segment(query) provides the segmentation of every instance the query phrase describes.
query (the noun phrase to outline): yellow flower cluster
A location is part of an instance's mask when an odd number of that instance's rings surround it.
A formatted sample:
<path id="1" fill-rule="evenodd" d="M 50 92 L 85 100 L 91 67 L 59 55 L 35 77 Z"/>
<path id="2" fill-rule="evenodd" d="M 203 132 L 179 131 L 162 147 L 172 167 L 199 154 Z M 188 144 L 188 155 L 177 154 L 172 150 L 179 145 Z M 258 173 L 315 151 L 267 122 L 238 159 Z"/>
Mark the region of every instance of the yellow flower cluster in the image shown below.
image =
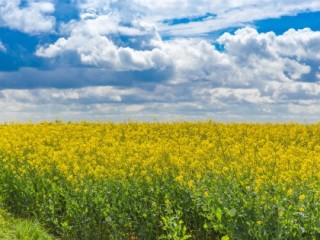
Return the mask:
<path id="1" fill-rule="evenodd" d="M 45 123 L 36 124 L 12 124 L 0 126 L 0 155 L 2 163 L 20 178 L 31 172 L 44 173 L 57 173 L 55 178 L 64 177 L 69 181 L 76 183 L 86 177 L 93 179 L 110 178 L 116 179 L 133 178 L 151 181 L 155 177 L 170 175 L 178 182 L 191 188 L 195 187 L 197 182 L 209 174 L 226 176 L 230 178 L 238 179 L 247 190 L 252 186 L 256 192 L 265 184 L 281 184 L 285 187 L 303 182 L 313 186 L 320 178 L 320 125 L 276 124 L 223 124 L 211 122 L 187 123 L 127 123 L 123 124 L 107 123 Z M 292 195 L 292 190 L 288 187 L 288 195 Z"/>

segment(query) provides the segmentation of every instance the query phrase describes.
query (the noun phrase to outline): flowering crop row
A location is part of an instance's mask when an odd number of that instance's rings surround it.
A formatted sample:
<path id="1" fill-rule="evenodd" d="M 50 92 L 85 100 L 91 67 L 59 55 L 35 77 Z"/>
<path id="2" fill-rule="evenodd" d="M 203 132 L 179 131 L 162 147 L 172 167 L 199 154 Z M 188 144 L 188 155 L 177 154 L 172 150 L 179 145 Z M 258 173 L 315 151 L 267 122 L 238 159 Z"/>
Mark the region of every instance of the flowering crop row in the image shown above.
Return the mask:
<path id="1" fill-rule="evenodd" d="M 69 123 L 9 124 L 0 126 L 0 196 L 6 206 L 13 212 L 19 215 L 38 219 L 52 232 L 65 239 L 320 239 L 320 124 L 306 125 L 292 124 L 223 124 L 209 121 L 193 123 L 186 122 L 176 123 Z"/>

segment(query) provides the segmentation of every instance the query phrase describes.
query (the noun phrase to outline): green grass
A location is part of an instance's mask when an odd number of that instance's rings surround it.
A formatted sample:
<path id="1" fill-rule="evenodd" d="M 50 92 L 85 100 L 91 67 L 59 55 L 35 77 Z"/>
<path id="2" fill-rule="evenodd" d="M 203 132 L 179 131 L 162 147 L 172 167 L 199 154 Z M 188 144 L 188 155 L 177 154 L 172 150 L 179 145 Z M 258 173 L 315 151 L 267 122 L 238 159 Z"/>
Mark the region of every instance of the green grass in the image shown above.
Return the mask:
<path id="1" fill-rule="evenodd" d="M 0 239 L 3 240 L 53 240 L 54 238 L 44 231 L 42 227 L 37 222 L 29 220 L 16 219 L 8 213 L 1 209 L 0 210 Z"/>

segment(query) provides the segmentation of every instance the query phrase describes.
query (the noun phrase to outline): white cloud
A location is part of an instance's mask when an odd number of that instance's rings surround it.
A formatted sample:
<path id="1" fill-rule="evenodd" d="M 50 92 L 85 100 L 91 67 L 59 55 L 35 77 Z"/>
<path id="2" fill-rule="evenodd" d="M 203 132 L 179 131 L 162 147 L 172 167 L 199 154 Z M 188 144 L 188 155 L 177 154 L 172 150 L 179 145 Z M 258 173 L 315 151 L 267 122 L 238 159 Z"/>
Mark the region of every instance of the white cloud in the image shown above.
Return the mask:
<path id="1" fill-rule="evenodd" d="M 247 78 L 259 78 L 259 80 L 278 80 L 282 81 L 299 80 L 304 74 L 308 74 L 312 70 L 310 66 L 306 65 L 301 57 L 301 52 L 310 51 L 314 50 L 312 45 L 315 40 L 320 40 L 320 32 L 314 32 L 309 29 L 305 29 L 300 31 L 290 30 L 282 35 L 276 36 L 273 32 L 263 33 L 258 33 L 254 28 L 242 28 L 244 29 L 237 30 L 234 35 L 227 33 L 223 34 L 217 41 L 224 46 L 229 57 L 233 59 L 237 66 L 249 70 Z M 289 53 L 285 50 L 291 46 L 289 45 L 294 45 L 294 50 Z M 317 61 L 320 61 L 316 56 L 315 52 L 313 55 Z M 311 37 L 314 41 L 309 41 Z M 308 58 L 313 58 L 311 54 Z"/>
<path id="2" fill-rule="evenodd" d="M 196 95 L 201 98 L 205 98 L 207 95 L 210 99 L 203 99 L 207 101 L 209 100 L 210 103 L 224 103 L 228 104 L 229 103 L 238 103 L 245 102 L 254 104 L 269 103 L 274 103 L 274 99 L 273 101 L 270 96 L 261 96 L 259 89 L 249 88 L 251 89 L 242 89 L 222 88 L 215 88 L 211 89 L 201 89 L 195 92 Z"/>
<path id="3" fill-rule="evenodd" d="M 68 25 L 64 26 L 64 31 L 70 35 L 66 38 L 60 38 L 55 43 L 48 46 L 38 48 L 36 55 L 43 57 L 51 58 L 70 52 L 75 52 L 79 55 L 80 59 L 83 64 L 110 68 L 116 71 L 141 70 L 150 69 L 159 69 L 166 68 L 170 61 L 165 53 L 154 47 L 150 50 L 138 50 L 125 46 L 117 46 L 109 36 L 116 35 L 126 36 L 134 42 L 138 37 L 140 40 L 140 45 L 149 47 L 159 40 L 159 37 L 154 26 L 135 20 L 132 23 L 133 27 L 123 26 L 119 23 L 121 19 L 118 14 L 99 15 L 92 18 L 84 18 L 78 22 L 72 22 Z"/>
<path id="4" fill-rule="evenodd" d="M 147 15 L 150 20 L 158 23 L 157 25 L 161 33 L 172 35 L 196 35 L 210 32 L 230 27 L 239 26 L 245 23 L 270 18 L 276 18 L 287 15 L 293 15 L 300 12 L 311 11 L 320 11 L 320 2 L 316 0 L 304 1 L 304 2 L 292 0 L 275 1 L 271 0 L 257 1 L 259 0 L 247 0 L 243 1 L 233 0 L 224 1 L 218 0 L 213 1 L 207 0 L 185 0 L 166 0 L 162 1 L 142 0 L 136 0 L 142 5 L 146 6 L 149 10 Z M 204 21 L 198 22 L 191 22 L 172 26 L 167 24 L 161 23 L 164 19 L 180 18 L 194 16 L 202 16 L 209 12 L 218 15 L 214 18 L 210 18 Z"/>
<path id="5" fill-rule="evenodd" d="M 124 21 L 130 21 L 138 16 L 147 22 L 155 24 L 161 33 L 166 35 L 181 36 L 192 36 L 236 26 L 243 26 L 243 24 L 258 20 L 270 18 L 276 18 L 288 15 L 294 15 L 301 12 L 310 11 L 320 11 L 320 2 L 317 0 L 302 1 L 290 0 L 277 1 L 271 0 L 265 0 L 261 1 L 255 0 L 246 0 L 242 1 L 236 0 L 230 0 L 226 1 L 218 0 L 164 0 L 160 1 L 148 0 L 77 0 L 78 8 L 84 13 L 89 9 L 94 9 L 96 12 L 105 14 L 115 12 L 122 16 Z M 205 16 L 208 12 L 216 15 L 216 17 L 208 17 L 202 21 L 194 22 L 192 21 L 176 25 L 172 25 L 164 22 L 164 20 L 189 18 L 201 16 Z"/>
<path id="6" fill-rule="evenodd" d="M 140 71 L 152 69 L 175 69 L 175 76 L 171 83 L 179 83 L 193 81 L 212 81 L 218 86 L 227 86 L 249 87 L 258 78 L 262 81 L 284 81 L 299 80 L 310 73 L 313 66 L 308 65 L 305 60 L 318 61 L 319 33 L 306 29 L 297 31 L 291 30 L 280 36 L 276 36 L 273 32 L 261 34 L 254 29 L 249 27 L 238 30 L 235 34 L 225 34 L 218 39 L 218 43 L 224 46 L 226 52 L 219 52 L 208 41 L 196 39 L 178 39 L 170 41 L 162 41 L 156 25 L 148 23 L 149 18 L 142 17 L 143 14 L 148 16 L 164 12 L 159 10 L 174 7 L 176 14 L 189 12 L 197 2 L 191 1 L 166 1 L 156 2 L 135 0 L 137 6 L 131 1 L 78 0 L 77 3 L 80 9 L 82 18 L 78 21 L 72 21 L 62 26 L 61 31 L 65 35 L 49 46 L 41 46 L 36 50 L 36 55 L 47 58 L 52 58 L 70 53 L 76 53 L 83 64 L 120 71 Z M 263 3 L 252 0 L 248 1 L 218 1 L 214 4 L 210 1 L 202 0 L 199 8 L 194 9 L 195 13 L 214 8 L 218 9 L 222 13 L 229 14 L 239 10 L 245 16 L 254 16 L 245 12 L 249 9 L 261 10 L 258 6 Z M 298 4 L 294 1 L 286 0 L 286 4 L 281 3 L 277 4 L 268 0 L 264 0 L 263 6 L 277 9 L 281 14 L 296 12 L 308 8 L 313 11 L 320 5 L 315 2 L 307 4 Z M 119 40 L 119 36 L 126 39 L 125 43 Z M 184 11 L 176 11 L 178 5 Z M 187 29 L 192 28 L 189 23 Z M 142 9 L 148 9 L 143 13 Z"/>
<path id="7" fill-rule="evenodd" d="M 308 28 L 304 29 L 298 30 L 291 29 L 282 35 L 277 38 L 276 46 L 274 46 L 279 53 L 283 56 L 293 57 L 298 59 L 300 61 L 310 60 L 314 60 L 319 61 L 320 59 L 320 51 L 319 53 L 320 45 L 319 41 L 320 37 L 320 31 L 313 31 Z"/>
<path id="8" fill-rule="evenodd" d="M 288 106 L 288 110 L 290 114 L 295 114 L 300 116 L 304 116 L 302 117 L 305 118 L 300 120 L 308 120 L 308 116 L 311 115 L 319 116 L 320 112 L 320 101 L 309 104 L 289 104 Z"/>
<path id="9" fill-rule="evenodd" d="M 225 78 L 227 71 L 232 70 L 232 63 L 230 58 L 225 54 L 219 52 L 208 42 L 204 40 L 194 39 L 179 39 L 161 43 L 161 50 L 171 57 L 175 70 L 175 78 L 170 82 L 176 83 L 180 83 L 194 81 L 211 81 L 221 85 L 227 84 L 234 79 Z"/>
<path id="10" fill-rule="evenodd" d="M 72 102 L 87 101 L 95 103 L 96 102 L 121 102 L 123 96 L 138 94 L 140 90 L 134 89 L 119 89 L 112 87 L 107 86 L 105 87 L 87 87 L 75 89 L 51 89 L 15 90 L 10 89 L 1 91 L 1 99 L 5 99 L 13 101 L 20 102 L 42 104 L 49 103 L 66 104 Z"/>
<path id="11" fill-rule="evenodd" d="M 312 11 L 317 10 L 320 5 L 317 1 L 299 4 L 295 1 L 289 0 L 275 4 L 272 0 L 258 1 L 215 1 L 201 0 L 201 4 L 197 1 L 166 0 L 158 2 L 146 0 L 135 0 L 136 5 L 131 1 L 78 0 L 77 2 L 82 13 L 86 16 L 80 21 L 71 23 L 65 26 L 66 37 L 49 46 L 40 47 L 37 52 L 38 56 L 51 58 L 69 51 L 77 52 L 83 64 L 112 69 L 116 71 L 143 70 L 171 67 L 174 69 L 174 77 L 170 82 L 179 83 L 197 81 L 209 81 L 216 86 L 229 87 L 247 87 L 255 85 L 264 85 L 263 81 L 284 81 L 301 80 L 308 75 L 311 81 L 317 78 L 308 74 L 312 72 L 313 66 L 305 60 L 319 61 L 319 46 L 320 32 L 307 29 L 297 31 L 292 29 L 282 35 L 277 36 L 272 32 L 260 34 L 253 28 L 244 28 L 239 30 L 234 34 L 224 34 L 217 41 L 224 46 L 225 52 L 217 51 L 208 41 L 197 39 L 178 39 L 171 41 L 161 41 L 156 24 L 148 23 L 149 17 L 154 15 L 161 14 L 163 18 L 172 16 L 179 17 L 180 13 L 185 15 L 212 12 L 219 14 L 226 14 L 222 21 L 238 17 L 232 15 L 238 11 L 245 17 L 253 17 L 257 16 L 246 11 L 262 11 L 268 14 L 279 16 L 283 14 L 291 14 L 308 9 Z M 135 41 L 138 46 L 123 46 L 113 39 L 114 35 L 125 36 L 131 44 Z M 186 29 L 193 31 L 189 23 Z M 265 11 L 265 7 L 271 11 Z M 256 14 L 261 16 L 260 12 Z M 200 23 L 204 25 L 208 23 Z"/>
<path id="12" fill-rule="evenodd" d="M 8 50 L 6 48 L 0 40 L 0 52 L 5 52 Z"/>
<path id="13" fill-rule="evenodd" d="M 266 83 L 265 90 L 266 93 L 271 95 L 273 99 L 275 99 L 279 101 L 286 101 L 288 102 L 296 100 L 305 100 L 320 99 L 319 95 L 320 93 L 320 84 L 316 82 L 317 83 L 299 82 L 287 82 L 283 83 L 275 82 L 271 82 L 267 84 Z"/>
<path id="14" fill-rule="evenodd" d="M 133 19 L 140 18 L 145 22 L 155 25 L 162 34 L 176 36 L 197 35 L 236 26 L 243 26 L 243 24 L 258 20 L 296 14 L 301 12 L 310 11 L 320 11 L 320 2 L 316 0 L 303 1 L 289 0 L 278 1 L 268 0 L 261 1 L 253 0 L 238 1 L 234 0 L 223 1 L 221 0 L 164 0 L 160 1 L 146 0 L 73 0 L 71 4 L 75 4 L 78 8 L 82 19 L 94 18 L 100 15 L 116 14 L 120 17 L 122 22 L 131 22 Z M 29 0 L 25 1 L 19 0 L 0 0 L 0 13 L 1 25 L 29 33 L 35 33 L 53 31 L 55 26 L 55 20 L 52 15 L 55 8 L 54 3 L 57 4 L 52 0 Z M 201 16 L 205 16 L 208 12 L 216 15 L 216 17 L 210 17 L 199 22 L 192 22 L 176 25 L 171 25 L 164 22 L 163 20 L 184 18 Z M 26 3 L 25 6 L 21 7 L 21 2 Z"/>
<path id="15" fill-rule="evenodd" d="M 106 68 L 116 71 L 143 70 L 164 68 L 171 65 L 170 70 L 174 72 L 168 83 L 175 85 L 185 85 L 197 91 L 201 88 L 205 88 L 213 95 L 225 94 L 226 98 L 242 100 L 252 103 L 277 101 L 276 97 L 281 95 L 272 84 L 277 83 L 282 84 L 279 89 L 286 89 L 297 82 L 303 86 L 304 81 L 309 81 L 311 86 L 315 86 L 318 79 L 317 73 L 320 59 L 316 50 L 317 44 L 320 40 L 320 33 L 309 29 L 299 30 L 290 30 L 282 35 L 277 36 L 273 32 L 265 33 L 258 33 L 254 28 L 244 28 L 237 31 L 233 34 L 226 33 L 217 40 L 224 48 L 222 52 L 217 50 L 209 41 L 198 39 L 177 39 L 169 41 L 162 41 L 156 37 L 149 41 L 150 50 L 136 50 L 132 48 L 116 46 L 109 38 L 110 32 L 113 32 L 113 27 L 99 29 L 103 25 L 95 24 L 102 21 L 98 18 L 79 22 L 67 38 L 61 38 L 55 43 L 47 47 L 40 47 L 36 53 L 40 56 L 51 58 L 69 51 L 77 52 L 81 60 L 85 64 Z M 300 91 L 306 91 L 310 88 L 302 87 Z M 290 52 L 286 50 L 294 46 L 294 50 Z M 306 64 L 307 60 L 313 60 L 312 64 Z M 232 89 L 240 89 L 233 93 Z M 141 35 L 145 34 L 141 29 Z M 249 95 L 245 99 L 243 95 Z"/>
<path id="16" fill-rule="evenodd" d="M 4 0 L 0 0 L 0 25 L 21 31 L 27 33 L 35 34 L 36 33 L 46 32 L 50 32 L 54 30 L 55 24 L 55 18 L 51 15 L 55 9 L 54 5 L 51 0 L 35 1 L 37 0 L 28 0 L 25 7 L 21 7 L 22 1 L 20 0 L 9 0 L 11 1 Z"/>

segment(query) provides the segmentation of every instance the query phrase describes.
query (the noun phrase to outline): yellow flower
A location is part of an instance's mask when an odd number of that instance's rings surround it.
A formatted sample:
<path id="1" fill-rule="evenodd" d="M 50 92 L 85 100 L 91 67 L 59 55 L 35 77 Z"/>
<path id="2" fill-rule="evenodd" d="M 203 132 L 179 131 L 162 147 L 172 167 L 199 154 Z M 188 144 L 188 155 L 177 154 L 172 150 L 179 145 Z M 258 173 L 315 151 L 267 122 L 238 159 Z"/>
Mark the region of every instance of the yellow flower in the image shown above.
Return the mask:
<path id="1" fill-rule="evenodd" d="M 194 188 L 194 181 L 193 180 L 189 180 L 188 183 L 189 188 Z"/>
<path id="2" fill-rule="evenodd" d="M 303 201 L 305 199 L 305 195 L 303 194 L 299 196 L 299 201 Z"/>
<path id="3" fill-rule="evenodd" d="M 279 214 L 278 212 L 279 217 L 283 217 L 284 213 L 284 211 L 279 211 Z"/>

